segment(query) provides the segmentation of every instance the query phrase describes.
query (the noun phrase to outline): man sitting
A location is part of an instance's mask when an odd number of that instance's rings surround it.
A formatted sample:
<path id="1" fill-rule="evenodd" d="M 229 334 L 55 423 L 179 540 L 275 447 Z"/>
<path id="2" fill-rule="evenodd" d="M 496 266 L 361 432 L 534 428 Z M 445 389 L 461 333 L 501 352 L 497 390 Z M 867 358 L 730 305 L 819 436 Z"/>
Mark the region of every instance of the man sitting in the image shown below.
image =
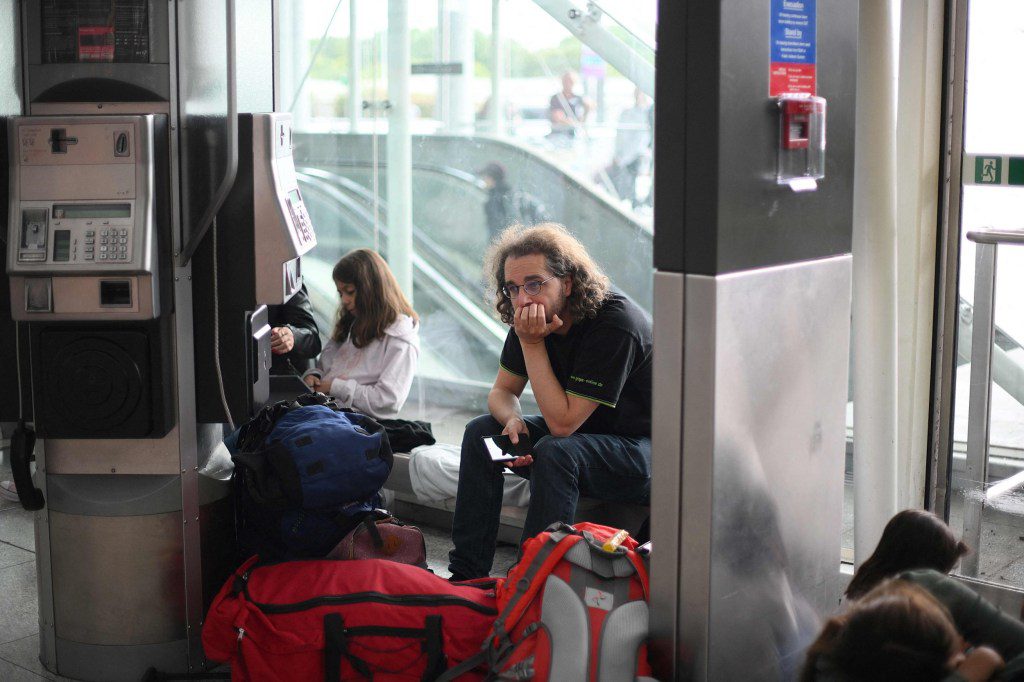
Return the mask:
<path id="1" fill-rule="evenodd" d="M 523 532 L 524 541 L 557 521 L 572 522 L 580 495 L 621 502 L 649 504 L 651 459 L 651 376 L 652 338 L 650 317 L 629 299 L 609 289 L 608 280 L 582 245 L 560 225 L 546 223 L 530 228 L 514 226 L 502 233 L 488 253 L 486 269 L 493 281 L 497 312 L 510 327 L 501 355 L 499 371 L 488 398 L 489 414 L 470 421 L 464 435 L 449 568 L 453 581 L 489 575 L 496 546 L 503 487 L 502 467 L 491 460 L 482 437 L 502 433 L 515 443 L 526 433 L 533 444 L 532 452 L 509 463 L 516 473 L 530 479 L 531 500 Z M 523 417 L 518 397 L 530 381 L 542 415 Z"/>

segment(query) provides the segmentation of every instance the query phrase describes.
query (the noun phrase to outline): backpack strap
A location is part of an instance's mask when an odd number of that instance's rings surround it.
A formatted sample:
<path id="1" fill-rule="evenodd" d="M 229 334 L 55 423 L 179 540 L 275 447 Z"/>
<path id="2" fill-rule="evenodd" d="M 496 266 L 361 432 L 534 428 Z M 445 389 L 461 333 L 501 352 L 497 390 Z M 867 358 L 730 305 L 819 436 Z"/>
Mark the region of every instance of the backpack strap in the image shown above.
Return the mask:
<path id="1" fill-rule="evenodd" d="M 495 622 L 495 636 L 507 638 L 509 629 L 515 626 L 522 612 L 543 585 L 543 581 L 536 580 L 537 574 L 547 575 L 577 541 L 582 540 L 582 534 L 569 524 L 559 523 L 550 526 L 547 541 L 537 552 L 528 567 L 516 584 L 516 590 Z M 577 538 L 569 543 L 562 541 L 573 537 Z"/>
<path id="2" fill-rule="evenodd" d="M 340 672 L 341 660 L 343 655 L 358 673 L 367 679 L 372 679 L 372 673 L 364 661 L 349 652 L 342 616 L 337 613 L 329 613 L 324 616 L 324 682 L 341 682 Z"/>
<path id="3" fill-rule="evenodd" d="M 324 615 L 324 682 L 341 682 L 340 672 L 342 656 L 346 659 L 359 674 L 369 680 L 373 680 L 373 673 L 365 661 L 352 654 L 348 648 L 348 641 L 342 617 L 338 612 Z M 442 619 L 441 615 L 429 615 L 425 617 L 422 648 L 427 657 L 422 682 L 434 682 L 444 673 L 447 666 L 447 658 L 444 653 Z M 356 634 L 361 629 L 356 627 Z M 373 627 L 367 629 L 381 630 Z"/>
<path id="4" fill-rule="evenodd" d="M 378 520 L 375 513 L 373 511 L 362 518 L 362 523 L 368 532 L 375 547 L 379 551 L 384 549 L 384 541 L 378 528 L 377 527 Z"/>
<path id="5" fill-rule="evenodd" d="M 515 613 L 517 607 L 528 605 L 544 582 L 534 580 L 543 567 L 547 566 L 547 573 L 576 542 L 562 543 L 563 540 L 574 535 L 582 537 L 571 525 L 560 523 L 551 527 L 547 541 L 537 552 L 523 576 L 516 582 L 516 591 L 496 619 L 491 631 L 479 653 L 448 670 L 438 678 L 435 682 L 449 682 L 485 663 L 489 663 L 492 667 L 506 655 L 513 646 L 508 630 L 513 627 L 525 609 L 521 609 L 519 613 Z"/>
<path id="6" fill-rule="evenodd" d="M 430 615 L 425 617 L 425 641 L 423 645 L 423 649 L 427 656 L 427 661 L 421 682 L 434 682 L 444 673 L 447 667 L 447 658 L 444 653 L 443 648 L 442 617 L 438 615 Z"/>

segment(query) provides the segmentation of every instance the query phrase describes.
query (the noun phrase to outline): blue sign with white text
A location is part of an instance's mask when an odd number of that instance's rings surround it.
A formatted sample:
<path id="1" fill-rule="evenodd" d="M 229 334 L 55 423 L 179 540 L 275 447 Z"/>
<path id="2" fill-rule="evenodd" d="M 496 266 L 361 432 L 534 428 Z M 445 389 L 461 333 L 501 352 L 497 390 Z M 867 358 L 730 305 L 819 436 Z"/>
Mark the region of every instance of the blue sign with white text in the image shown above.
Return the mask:
<path id="1" fill-rule="evenodd" d="M 816 94 L 816 0 L 771 0 L 770 33 L 770 97 L 788 93 L 801 93 Z"/>

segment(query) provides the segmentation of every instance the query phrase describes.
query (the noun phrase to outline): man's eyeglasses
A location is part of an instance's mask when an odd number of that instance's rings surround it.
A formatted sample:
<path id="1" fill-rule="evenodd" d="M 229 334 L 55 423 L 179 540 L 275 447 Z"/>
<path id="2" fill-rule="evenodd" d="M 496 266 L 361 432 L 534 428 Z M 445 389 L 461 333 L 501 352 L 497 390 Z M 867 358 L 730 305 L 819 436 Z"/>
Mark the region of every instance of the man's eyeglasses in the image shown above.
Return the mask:
<path id="1" fill-rule="evenodd" d="M 515 299 L 521 287 L 528 295 L 534 296 L 539 294 L 544 284 L 549 281 L 556 278 L 558 276 L 553 276 L 543 280 L 535 280 L 529 281 L 522 285 L 507 284 L 501 289 L 508 299 Z"/>

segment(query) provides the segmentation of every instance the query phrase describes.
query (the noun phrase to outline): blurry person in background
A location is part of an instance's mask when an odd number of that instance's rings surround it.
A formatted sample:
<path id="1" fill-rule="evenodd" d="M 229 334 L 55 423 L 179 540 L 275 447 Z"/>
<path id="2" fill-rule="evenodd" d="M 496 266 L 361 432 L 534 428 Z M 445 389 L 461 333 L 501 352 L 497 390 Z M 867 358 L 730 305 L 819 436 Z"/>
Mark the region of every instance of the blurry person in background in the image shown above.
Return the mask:
<path id="1" fill-rule="evenodd" d="M 513 189 L 508 181 L 505 166 L 496 162 L 490 162 L 477 173 L 487 188 L 488 195 L 484 208 L 489 234 L 489 240 L 493 240 L 501 231 L 513 224 L 529 226 L 550 220 L 543 204 L 537 199 L 528 193 Z"/>
<path id="2" fill-rule="evenodd" d="M 592 106 L 590 102 L 574 92 L 576 81 L 575 75 L 571 72 L 566 72 L 561 77 L 562 89 L 551 97 L 548 112 L 551 128 L 549 136 L 552 140 L 558 140 L 570 143 L 577 133 L 577 129 L 582 127 Z"/>
<path id="3" fill-rule="evenodd" d="M 636 182 L 638 176 L 650 160 L 652 135 L 649 98 L 637 87 L 634 92 L 634 101 L 633 106 L 622 111 L 618 119 L 613 160 L 607 171 L 619 199 L 628 199 L 635 208 L 638 203 L 636 193 Z"/>

